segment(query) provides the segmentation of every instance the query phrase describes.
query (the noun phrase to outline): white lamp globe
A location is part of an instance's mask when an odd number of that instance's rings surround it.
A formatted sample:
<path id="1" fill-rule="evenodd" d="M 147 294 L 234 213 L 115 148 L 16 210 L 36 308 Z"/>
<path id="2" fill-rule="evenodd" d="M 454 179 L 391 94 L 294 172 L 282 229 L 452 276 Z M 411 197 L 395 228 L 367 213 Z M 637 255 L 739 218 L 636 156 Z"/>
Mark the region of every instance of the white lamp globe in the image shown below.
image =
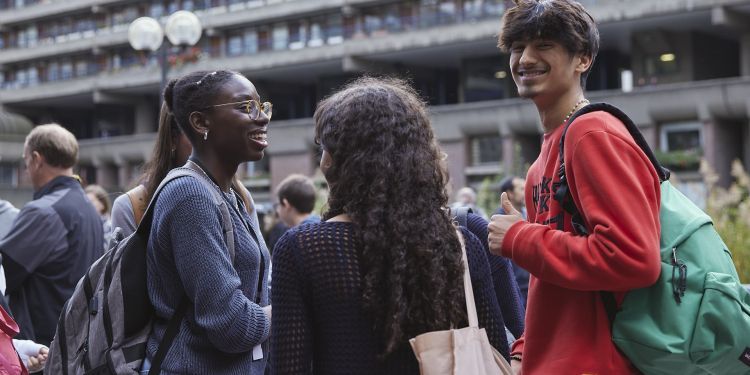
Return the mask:
<path id="1" fill-rule="evenodd" d="M 131 23 L 128 30 L 128 39 L 131 46 L 136 50 L 140 51 L 144 50 L 155 51 L 160 47 L 163 41 L 164 34 L 160 25 L 155 19 L 148 17 L 140 17 Z"/>
<path id="2" fill-rule="evenodd" d="M 172 44 L 177 46 L 194 45 L 199 41 L 202 33 L 202 26 L 197 16 L 193 13 L 188 11 L 180 10 L 169 16 L 166 23 L 165 32 L 167 37 Z"/>

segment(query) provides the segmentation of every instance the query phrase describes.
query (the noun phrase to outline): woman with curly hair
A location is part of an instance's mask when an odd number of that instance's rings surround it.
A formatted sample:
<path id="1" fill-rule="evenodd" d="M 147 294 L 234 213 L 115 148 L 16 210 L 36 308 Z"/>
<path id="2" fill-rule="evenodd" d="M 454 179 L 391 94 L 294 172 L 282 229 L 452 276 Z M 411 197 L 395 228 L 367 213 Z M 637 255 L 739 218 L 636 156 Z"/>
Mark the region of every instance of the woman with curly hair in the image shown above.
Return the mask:
<path id="1" fill-rule="evenodd" d="M 327 374 L 419 374 L 419 366 L 407 340 L 421 333 L 467 326 L 463 284 L 462 252 L 456 229 L 445 209 L 448 199 L 444 188 L 447 178 L 425 106 L 411 87 L 401 81 L 370 78 L 361 78 L 318 104 L 314 117 L 316 142 L 322 146 L 321 169 L 329 185 L 328 211 L 323 215 L 326 221 L 293 228 L 280 239 L 274 250 L 274 313 L 272 319 L 272 370 L 280 374 L 320 373 Z M 507 358 L 508 348 L 486 252 L 481 242 L 468 229 L 460 228 L 465 241 L 480 326 L 486 328 L 490 342 Z"/>

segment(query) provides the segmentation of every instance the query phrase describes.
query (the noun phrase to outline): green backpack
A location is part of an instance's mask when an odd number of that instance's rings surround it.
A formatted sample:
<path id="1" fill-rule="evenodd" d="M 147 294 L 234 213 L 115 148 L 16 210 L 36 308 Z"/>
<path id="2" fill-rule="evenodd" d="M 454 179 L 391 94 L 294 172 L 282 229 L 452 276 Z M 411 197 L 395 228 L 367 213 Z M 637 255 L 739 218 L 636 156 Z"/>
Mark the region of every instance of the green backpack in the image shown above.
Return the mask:
<path id="1" fill-rule="evenodd" d="M 646 374 L 750 374 L 750 293 L 741 285 L 729 250 L 714 228 L 710 217 L 696 206 L 669 182 L 669 171 L 661 166 L 636 126 L 624 113 L 615 107 L 604 103 L 595 103 L 582 108 L 567 123 L 560 142 L 560 160 L 564 161 L 563 152 L 565 134 L 576 117 L 594 111 L 606 111 L 621 121 L 655 167 L 661 182 L 660 225 L 661 273 L 656 283 L 650 287 L 628 291 L 618 309 L 613 293 L 606 291 L 600 292 L 612 326 L 612 340 L 638 369 Z M 554 196 L 573 217 L 573 225 L 577 234 L 588 235 L 582 216 L 570 197 L 563 162 L 559 172 L 561 185 Z"/>

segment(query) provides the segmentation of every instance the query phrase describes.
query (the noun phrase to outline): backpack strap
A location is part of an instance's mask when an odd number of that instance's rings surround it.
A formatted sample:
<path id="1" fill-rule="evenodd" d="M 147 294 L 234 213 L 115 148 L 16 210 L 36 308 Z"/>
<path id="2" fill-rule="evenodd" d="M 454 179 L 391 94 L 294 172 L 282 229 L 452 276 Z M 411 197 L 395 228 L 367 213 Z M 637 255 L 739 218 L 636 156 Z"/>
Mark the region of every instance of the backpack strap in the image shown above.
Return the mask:
<path id="1" fill-rule="evenodd" d="M 558 172 L 560 184 L 554 195 L 554 199 L 558 201 L 566 212 L 572 215 L 573 226 L 577 234 L 588 235 L 588 231 L 585 226 L 582 215 L 574 204 L 567 181 L 564 154 L 564 147 L 566 135 L 569 128 L 578 117 L 585 114 L 598 111 L 603 111 L 611 114 L 624 124 L 629 133 L 639 147 L 646 155 L 655 169 L 661 182 L 669 180 L 671 172 L 660 164 L 642 134 L 634 123 L 626 114 L 616 107 L 606 103 L 592 103 L 582 108 L 569 118 L 566 124 L 561 137 L 559 148 L 559 154 L 560 166 Z"/>
<path id="2" fill-rule="evenodd" d="M 582 108 L 568 119 L 562 134 L 559 147 L 559 154 L 560 166 L 558 173 L 560 180 L 560 185 L 555 193 L 554 197 L 568 213 L 572 215 L 572 225 L 577 233 L 583 235 L 589 234 L 584 224 L 582 214 L 575 205 L 571 195 L 566 176 L 564 153 L 564 147 L 566 134 L 569 128 L 579 116 L 596 111 L 603 111 L 612 115 L 623 123 L 635 142 L 648 158 L 655 169 L 661 183 L 670 179 L 671 172 L 661 165 L 636 125 L 625 113 L 615 106 L 605 103 L 592 103 Z M 600 291 L 600 295 L 610 323 L 611 331 L 618 309 L 617 303 L 613 293 L 608 291 Z"/>
<path id="3" fill-rule="evenodd" d="M 469 207 L 460 207 L 458 208 L 449 208 L 449 214 L 452 219 L 457 221 L 460 226 L 468 228 L 468 214 L 474 211 Z"/>
<path id="4" fill-rule="evenodd" d="M 136 227 L 141 222 L 142 218 L 147 206 L 146 195 L 147 197 L 147 192 L 145 186 L 141 185 L 137 186 L 126 193 L 130 201 L 134 216 L 134 220 Z"/>
<path id="5" fill-rule="evenodd" d="M 153 359 L 148 374 L 153 375 L 159 374 L 161 371 L 161 366 L 172 343 L 178 333 L 180 324 L 185 315 L 189 305 L 189 301 L 186 295 L 181 300 L 178 306 L 169 322 L 166 330 Z"/>

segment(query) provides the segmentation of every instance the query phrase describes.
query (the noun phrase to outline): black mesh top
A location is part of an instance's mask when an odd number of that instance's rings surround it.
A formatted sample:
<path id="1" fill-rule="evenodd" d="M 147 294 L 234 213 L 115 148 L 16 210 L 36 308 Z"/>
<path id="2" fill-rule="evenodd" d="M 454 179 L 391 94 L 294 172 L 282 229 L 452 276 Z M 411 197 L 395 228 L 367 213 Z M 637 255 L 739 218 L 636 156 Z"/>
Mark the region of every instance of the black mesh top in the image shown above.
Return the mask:
<path id="1" fill-rule="evenodd" d="M 273 300 L 271 361 L 274 374 L 419 374 L 417 361 L 407 341 L 383 361 L 377 358 L 382 346 L 382 335 L 373 330 L 373 322 L 363 310 L 361 276 L 357 255 L 361 248 L 356 224 L 346 222 L 322 222 L 299 226 L 288 231 L 278 242 L 273 253 Z M 490 343 L 507 358 L 509 354 L 500 310 L 492 282 L 492 277 L 486 253 L 480 241 L 466 229 L 461 228 L 466 244 L 470 270 L 480 327 L 486 328 Z M 465 305 L 463 301 L 436 301 L 436 303 L 459 303 Z"/>

